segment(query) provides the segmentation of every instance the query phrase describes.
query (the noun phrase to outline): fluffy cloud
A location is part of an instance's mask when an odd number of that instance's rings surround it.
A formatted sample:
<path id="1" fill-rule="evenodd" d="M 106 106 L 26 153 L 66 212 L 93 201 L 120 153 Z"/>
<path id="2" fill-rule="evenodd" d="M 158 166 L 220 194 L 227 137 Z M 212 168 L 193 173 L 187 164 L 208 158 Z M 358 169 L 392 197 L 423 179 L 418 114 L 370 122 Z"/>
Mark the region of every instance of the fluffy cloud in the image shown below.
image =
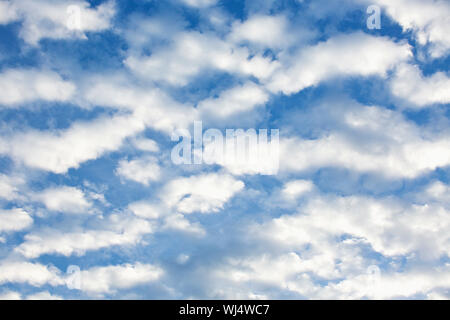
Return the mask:
<path id="1" fill-rule="evenodd" d="M 166 185 L 162 194 L 162 199 L 167 206 L 175 208 L 179 213 L 187 213 L 200 212 L 202 213 L 217 212 L 222 209 L 225 203 L 238 192 L 244 188 L 244 182 L 234 179 L 231 175 L 211 173 L 197 176 L 193 176 L 186 178 L 180 178 L 173 180 Z"/>
<path id="2" fill-rule="evenodd" d="M 107 152 L 114 151 L 121 147 L 125 139 L 136 135 L 148 127 L 168 133 L 172 133 L 175 128 L 186 128 L 196 117 L 195 109 L 178 103 L 158 90 L 145 90 L 138 87 L 134 88 L 121 83 L 103 81 L 96 85 L 90 86 L 84 92 L 86 103 L 121 109 L 122 113 L 112 116 L 104 116 L 88 121 L 74 122 L 68 129 L 51 131 L 30 130 L 14 134 L 7 134 L 0 136 L 0 154 L 7 154 L 17 161 L 21 162 L 28 166 L 57 173 L 64 173 L 71 168 L 78 168 L 80 164 L 86 161 L 95 159 Z M 33 157 L 28 156 L 33 153 Z"/>
<path id="3" fill-rule="evenodd" d="M 407 101 L 409 106 L 416 107 L 423 107 L 429 105 L 440 103 L 445 104 L 450 102 L 450 79 L 444 72 L 438 72 L 428 77 L 424 77 L 417 66 L 402 64 L 396 68 L 396 72 L 391 82 L 391 90 L 394 95 Z"/>
<path id="4" fill-rule="evenodd" d="M 385 37 L 375 37 L 362 33 L 355 33 L 351 34 L 339 35 L 325 41 L 309 47 L 300 49 L 295 55 L 287 55 L 281 59 L 283 67 L 277 70 L 271 78 L 267 85 L 272 92 L 282 92 L 286 94 L 291 94 L 299 91 L 305 88 L 316 85 L 321 81 L 327 80 L 332 77 L 343 75 L 348 76 L 353 75 L 368 76 L 372 75 L 385 76 L 387 71 L 394 67 L 397 63 L 404 61 L 411 57 L 411 51 L 409 45 L 405 43 L 396 43 Z"/>
<path id="5" fill-rule="evenodd" d="M 64 187 L 50 188 L 45 190 L 33 196 L 34 200 L 41 201 L 45 205 L 48 210 L 66 213 L 81 214 L 88 214 L 92 212 L 90 212 L 91 204 L 85 197 L 84 193 L 80 190 L 74 187 L 62 186 Z"/>
<path id="6" fill-rule="evenodd" d="M 215 98 L 209 98 L 200 102 L 197 107 L 200 112 L 205 113 L 213 117 L 223 118 L 242 112 L 248 111 L 259 105 L 262 105 L 268 101 L 269 97 L 265 90 L 252 82 L 250 82 L 240 86 L 232 88 L 221 93 L 219 97 Z"/>
<path id="7" fill-rule="evenodd" d="M 15 199 L 19 197 L 19 191 L 24 182 L 22 178 L 9 176 L 2 174 L 0 174 L 0 198 L 2 198 L 8 201 Z"/>
<path id="8" fill-rule="evenodd" d="M 158 144 L 153 140 L 151 139 L 141 138 L 137 138 L 133 140 L 133 142 L 134 146 L 139 150 L 149 152 L 158 152 L 159 150 Z"/>
<path id="9" fill-rule="evenodd" d="M 311 181 L 305 180 L 294 180 L 286 183 L 281 191 L 281 194 L 286 198 L 290 199 L 294 199 L 305 194 L 310 192 L 314 190 L 314 185 Z"/>
<path id="10" fill-rule="evenodd" d="M 11 2 L 7 1 L 0 1 L 0 24 L 6 24 L 16 20 L 18 17 L 17 9 L 16 8 Z"/>
<path id="11" fill-rule="evenodd" d="M 0 300 L 21 300 L 21 294 L 17 292 L 11 291 L 6 291 L 1 293 L 0 294 Z"/>
<path id="12" fill-rule="evenodd" d="M 33 286 L 39 287 L 46 284 L 49 284 L 54 286 L 63 284 L 64 282 L 56 272 L 52 269 L 46 266 L 40 264 L 36 264 L 28 262 L 14 262 L 4 261 L 0 263 L 0 284 L 9 283 L 27 283 Z"/>
<path id="13" fill-rule="evenodd" d="M 19 133 L 12 137 L 8 138 L 4 135 L 0 140 L 0 153 L 5 153 L 10 155 L 15 159 L 31 167 L 59 173 L 63 173 L 72 168 L 76 168 L 85 161 L 94 159 L 106 152 L 115 150 L 121 146 L 125 138 L 139 132 L 145 128 L 144 123 L 131 115 L 127 116 L 104 117 L 90 122 L 82 122 L 73 124 L 69 129 L 56 131 L 57 132 L 30 130 L 23 133 Z M 29 154 L 33 154 L 32 158 Z"/>
<path id="14" fill-rule="evenodd" d="M 256 15 L 251 17 L 243 22 L 235 22 L 230 35 L 229 36 L 230 40 L 234 42 L 243 42 L 247 41 L 253 44 L 274 48 L 281 48 L 290 44 L 294 40 L 292 33 L 289 32 L 287 18 L 281 15 L 277 16 L 270 16 Z"/>
<path id="15" fill-rule="evenodd" d="M 196 236 L 204 236 L 206 233 L 204 229 L 197 223 L 192 223 L 182 214 L 174 212 L 172 208 L 167 208 L 164 204 L 158 203 L 157 204 L 144 201 L 139 201 L 130 204 L 128 208 L 132 213 L 138 217 L 151 220 L 153 223 L 157 223 L 156 229 L 163 232 L 167 230 L 180 232 Z"/>
<path id="16" fill-rule="evenodd" d="M 28 103 L 36 100 L 57 101 L 55 102 L 67 101 L 72 97 L 75 91 L 75 86 L 70 82 L 62 79 L 57 73 L 49 71 L 44 71 L 20 69 L 9 69 L 0 74 L 0 90 L 2 94 L 0 97 L 0 104 L 7 106 L 16 106 L 21 103 Z"/>
<path id="17" fill-rule="evenodd" d="M 414 297 L 423 298 L 427 297 L 440 296 L 440 299 L 449 299 L 443 295 L 439 295 L 440 291 L 445 292 L 450 285 L 450 273 L 448 268 L 434 268 L 429 271 L 416 270 L 404 272 L 382 274 L 375 279 L 369 274 L 363 274 L 353 278 L 343 280 L 335 284 L 331 284 L 325 287 L 323 291 L 319 292 L 317 297 L 321 299 L 388 299 Z"/>
<path id="18" fill-rule="evenodd" d="M 0 232 L 8 232 L 19 231 L 25 229 L 29 227 L 33 224 L 33 220 L 31 216 L 27 212 L 22 209 L 16 208 L 17 209 L 5 210 L 0 210 Z"/>
<path id="19" fill-rule="evenodd" d="M 106 223 L 104 223 L 102 228 L 96 229 L 89 229 L 72 232 L 65 232 L 55 229 L 48 229 L 40 232 L 36 231 L 25 236 L 25 241 L 19 246 L 15 250 L 28 258 L 36 258 L 43 254 L 58 254 L 68 256 L 73 254 L 82 255 L 89 250 L 97 250 L 103 248 L 120 245 L 122 246 L 136 244 L 141 241 L 142 236 L 153 231 L 152 225 L 145 220 L 132 217 L 123 217 L 114 214 L 109 217 Z"/>
<path id="20" fill-rule="evenodd" d="M 27 296 L 26 299 L 29 300 L 62 300 L 62 297 L 61 297 L 57 295 L 53 295 L 47 291 L 42 291 L 44 292 L 40 292 Z"/>
<path id="21" fill-rule="evenodd" d="M 342 197 L 322 194 L 314 195 L 307 199 L 305 204 L 300 206 L 297 214 L 286 214 L 263 223 L 252 225 L 251 232 L 257 244 L 242 257 L 242 253 L 229 257 L 216 269 L 212 271 L 212 287 L 207 287 L 220 297 L 235 298 L 243 292 L 251 292 L 261 294 L 269 292 L 275 297 L 304 297 L 316 299 L 384 299 L 422 297 L 445 299 L 450 282 L 448 265 L 440 265 L 439 260 L 449 254 L 448 245 L 449 211 L 439 203 L 421 204 L 408 203 L 397 198 L 390 197 L 379 199 L 361 196 Z M 373 265 L 373 254 L 367 254 L 367 246 L 373 251 L 383 255 L 388 263 L 378 266 Z M 426 269 L 416 265 L 426 263 Z M 405 264 L 399 262 L 406 258 Z"/>
<path id="22" fill-rule="evenodd" d="M 448 18 L 450 14 L 450 6 L 448 1 L 440 0 L 399 0 L 395 1 L 384 0 L 366 1 L 371 4 L 377 4 L 384 7 L 389 15 L 401 25 L 404 31 L 414 30 L 418 43 L 423 46 L 431 44 L 429 50 L 432 57 L 438 57 L 445 56 L 450 48 L 450 36 L 448 32 L 450 28 L 450 22 Z"/>
<path id="23" fill-rule="evenodd" d="M 135 263 L 137 264 L 129 264 L 118 266 L 113 266 L 97 267 L 82 271 L 80 275 L 81 283 L 81 290 L 90 294 L 94 294 L 113 293 L 121 289 L 128 289 L 140 285 L 151 283 L 159 279 L 165 272 L 160 268 L 149 264 Z"/>
<path id="24" fill-rule="evenodd" d="M 353 108 L 350 103 L 342 110 L 337 102 L 335 106 L 328 106 L 324 108 L 331 111 L 331 107 L 341 112 L 335 120 L 333 127 L 327 129 L 315 139 L 301 139 L 297 137 L 282 139 L 280 143 L 280 170 L 285 171 L 299 171 L 314 170 L 321 167 L 341 167 L 359 172 L 382 173 L 385 177 L 398 178 L 413 178 L 439 168 L 450 165 L 450 138 L 446 132 L 433 132 L 429 129 L 416 126 L 413 122 L 406 120 L 402 114 L 397 112 L 378 107 L 365 107 L 361 106 Z M 322 107 L 317 109 L 323 111 Z"/>
<path id="25" fill-rule="evenodd" d="M 203 8 L 211 6 L 215 4 L 216 4 L 217 0 L 180 0 L 184 3 L 189 6 L 197 8 Z"/>
<path id="26" fill-rule="evenodd" d="M 135 73 L 143 78 L 155 81 L 163 81 L 176 86 L 182 86 L 187 84 L 191 78 L 206 70 L 215 70 L 225 72 L 234 73 L 261 78 L 267 78 L 273 71 L 277 67 L 277 63 L 258 55 L 251 57 L 249 51 L 243 47 L 237 47 L 210 34 L 203 34 L 196 32 L 182 32 L 175 36 L 172 43 L 169 47 L 158 49 L 149 57 L 131 56 L 126 59 L 125 64 Z"/>
<path id="27" fill-rule="evenodd" d="M 98 32 L 110 28 L 111 24 L 111 20 L 115 14 L 115 5 L 113 1 L 106 2 L 101 4 L 95 8 L 91 8 L 90 4 L 86 1 L 75 0 L 71 1 L 37 0 L 15 0 L 7 5 L 2 1 L 0 8 L 7 11 L 0 16 L 0 23 L 7 23 L 17 19 L 22 20 L 22 28 L 19 34 L 28 44 L 37 45 L 42 38 L 57 39 L 77 38 L 86 39 L 85 32 Z M 5 14 L 7 18 L 3 17 Z"/>
<path id="28" fill-rule="evenodd" d="M 449 227 L 448 211 L 443 207 L 436 205 L 407 205 L 400 202 L 385 200 L 377 200 L 365 197 L 349 196 L 351 197 L 322 197 L 310 199 L 307 204 L 298 215 L 286 215 L 274 220 L 261 228 L 264 236 L 285 246 L 297 248 L 307 244 L 319 243 L 325 239 L 330 240 L 334 237 L 348 235 L 370 244 L 373 250 L 386 256 L 407 255 L 413 253 L 421 255 L 425 259 L 437 259 L 443 255 L 449 255 L 447 244 L 450 239 L 446 231 Z"/>
<path id="29" fill-rule="evenodd" d="M 148 157 L 144 158 L 131 160 L 121 160 L 116 170 L 116 174 L 120 176 L 129 180 L 135 181 L 144 185 L 148 185 L 152 181 L 157 181 L 160 177 L 161 173 L 160 167 L 156 158 L 152 157 Z"/>

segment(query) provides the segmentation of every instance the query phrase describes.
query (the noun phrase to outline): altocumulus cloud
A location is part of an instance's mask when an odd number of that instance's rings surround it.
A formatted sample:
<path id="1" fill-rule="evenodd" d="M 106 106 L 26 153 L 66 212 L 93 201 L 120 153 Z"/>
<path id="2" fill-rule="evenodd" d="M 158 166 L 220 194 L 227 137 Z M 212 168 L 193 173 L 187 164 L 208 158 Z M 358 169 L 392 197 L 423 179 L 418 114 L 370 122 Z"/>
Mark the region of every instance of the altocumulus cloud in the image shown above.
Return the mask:
<path id="1" fill-rule="evenodd" d="M 254 1 L 228 2 L 212 0 L 135 1 L 39 0 L 0 0 L 0 299 L 149 298 L 239 298 L 392 299 L 397 298 L 450 299 L 450 142 L 448 57 L 450 46 L 449 27 L 450 3 L 443 0 Z M 174 132 L 192 132 L 196 121 L 201 121 L 203 129 L 215 129 L 225 134 L 227 129 L 279 129 L 279 171 L 266 176 L 261 169 L 274 159 L 262 156 L 254 165 L 238 165 L 215 158 L 208 164 L 176 165 L 171 159 Z M 367 6 L 378 5 L 382 16 L 380 29 L 367 29 Z M 67 272 L 67 266 L 76 267 L 77 273 Z M 71 287 L 75 275 L 80 285 Z"/>

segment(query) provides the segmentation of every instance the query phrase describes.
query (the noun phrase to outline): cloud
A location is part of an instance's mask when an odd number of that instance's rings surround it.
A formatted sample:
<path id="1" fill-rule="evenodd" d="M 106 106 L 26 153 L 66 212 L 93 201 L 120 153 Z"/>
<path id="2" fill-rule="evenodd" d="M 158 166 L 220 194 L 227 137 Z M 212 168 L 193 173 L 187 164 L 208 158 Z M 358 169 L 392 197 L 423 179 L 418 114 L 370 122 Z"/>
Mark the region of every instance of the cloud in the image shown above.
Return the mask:
<path id="1" fill-rule="evenodd" d="M 346 279 L 335 284 L 330 284 L 317 296 L 321 299 L 378 299 L 392 299 L 397 298 L 416 297 L 427 296 L 439 295 L 439 291 L 444 290 L 450 286 L 450 273 L 448 268 L 433 268 L 433 270 L 426 271 L 418 270 L 394 273 L 384 274 L 374 281 L 370 275 L 366 274 L 361 275 L 354 278 Z"/>
<path id="2" fill-rule="evenodd" d="M 86 251 L 92 250 L 96 250 L 113 246 L 123 246 L 136 244 L 140 242 L 143 235 L 154 232 L 152 226 L 148 221 L 131 217 L 123 217 L 113 213 L 102 226 L 102 228 L 81 230 L 80 231 L 64 232 L 58 229 L 47 229 L 40 231 L 35 231 L 26 235 L 25 240 L 22 244 L 15 248 L 15 250 L 28 258 L 35 258 L 45 254 L 57 254 L 66 256 L 70 256 L 74 254 L 79 256 L 84 255 Z"/>
<path id="3" fill-rule="evenodd" d="M 287 46 L 295 40 L 293 34 L 288 29 L 288 21 L 286 17 L 282 15 L 271 16 L 255 15 L 242 22 L 234 22 L 229 38 L 231 41 L 239 43 L 245 42 L 271 48 L 282 48 Z"/>
<path id="4" fill-rule="evenodd" d="M 278 69 L 267 83 L 268 89 L 274 93 L 281 92 L 285 94 L 292 94 L 308 87 L 316 85 L 320 82 L 333 77 L 344 76 L 369 76 L 374 75 L 385 76 L 387 71 L 391 69 L 400 62 L 408 60 L 411 56 L 410 46 L 405 43 L 396 43 L 385 37 L 375 37 L 359 32 L 357 33 L 338 35 L 318 44 L 301 49 L 293 55 L 285 55 L 281 60 L 282 68 Z"/>
<path id="5" fill-rule="evenodd" d="M 406 107 L 419 108 L 435 104 L 443 104 L 450 103 L 450 78 L 443 72 L 438 72 L 428 77 L 424 77 L 417 66 L 406 64 L 402 64 L 397 66 L 395 74 L 391 82 L 391 90 L 394 95 L 409 102 Z"/>
<path id="6" fill-rule="evenodd" d="M 33 219 L 27 212 L 19 208 L 8 210 L 0 210 L 0 232 L 9 232 L 20 231 L 30 227 L 33 223 Z"/>
<path id="7" fill-rule="evenodd" d="M 202 236 L 206 235 L 205 229 L 198 223 L 193 223 L 188 220 L 183 214 L 175 213 L 173 214 L 169 214 L 163 221 L 162 226 L 163 230 L 172 230 L 179 231 L 196 236 Z"/>
<path id="8" fill-rule="evenodd" d="M 168 207 L 172 207 L 181 213 L 187 213 L 200 212 L 202 213 L 217 212 L 223 208 L 224 204 L 238 192 L 244 188 L 244 182 L 234 179 L 231 175 L 212 173 L 210 174 L 204 174 L 197 176 L 193 176 L 186 178 L 178 178 L 170 182 L 165 186 L 161 196 L 163 201 Z"/>
<path id="9" fill-rule="evenodd" d="M 3 24 L 7 24 L 13 21 L 17 20 L 18 16 L 17 10 L 16 8 L 11 2 L 7 1 L 0 1 L 0 25 Z"/>
<path id="10" fill-rule="evenodd" d="M 147 127 L 170 134 L 176 129 L 181 128 L 188 128 L 197 116 L 196 109 L 190 105 L 181 103 L 176 101 L 163 91 L 154 87 L 142 86 L 136 83 L 131 78 L 121 75 L 113 76 L 99 76 L 87 79 L 83 90 L 83 94 L 87 104 L 94 106 L 100 106 L 118 109 L 124 112 L 132 112 L 134 117 L 131 117 L 137 125 L 143 124 Z"/>
<path id="11" fill-rule="evenodd" d="M 285 215 L 261 227 L 262 236 L 291 248 L 299 248 L 305 245 L 329 241 L 346 235 L 363 241 L 369 244 L 374 251 L 389 257 L 412 254 L 418 254 L 424 259 L 436 259 L 449 253 L 446 244 L 449 240 L 446 230 L 449 226 L 448 211 L 444 208 L 438 205 L 403 204 L 402 202 L 385 199 L 372 199 L 368 197 L 351 196 L 345 197 L 312 197 L 297 215 Z"/>
<path id="12" fill-rule="evenodd" d="M 317 112 L 332 112 L 327 116 L 332 118 L 335 123 L 323 125 L 323 132 L 318 132 L 316 137 L 312 139 L 304 139 L 297 137 L 280 139 L 280 170 L 285 172 L 314 170 L 325 167 L 343 168 L 362 173 L 378 173 L 388 178 L 414 178 L 450 164 L 450 138 L 446 132 L 437 132 L 431 128 L 419 127 L 404 117 L 401 113 L 374 106 L 369 107 L 347 102 L 344 108 L 339 107 L 340 103 L 336 103 L 317 108 Z M 335 118 L 334 114 L 338 109 L 340 113 Z"/>
<path id="13" fill-rule="evenodd" d="M 42 71 L 30 69 L 9 69 L 0 74 L 0 90 L 2 94 L 0 97 L 0 104 L 10 107 L 14 107 L 23 103 L 28 103 L 37 100 L 41 100 L 59 102 L 64 102 L 70 100 L 73 96 L 75 92 L 75 85 L 68 81 L 62 79 L 57 73 L 50 71 Z"/>
<path id="14" fill-rule="evenodd" d="M 0 294 L 0 300 L 21 300 L 21 294 L 17 292 L 11 291 L 5 291 L 1 293 Z"/>
<path id="15" fill-rule="evenodd" d="M 157 143 L 154 140 L 150 139 L 143 138 L 141 137 L 142 138 L 137 138 L 133 140 L 133 143 L 135 147 L 139 150 L 149 152 L 157 152 L 159 151 L 159 147 Z"/>
<path id="16" fill-rule="evenodd" d="M 148 219 L 153 223 L 158 223 L 156 228 L 160 233 L 168 230 L 172 231 L 176 231 L 196 236 L 204 236 L 206 233 L 204 229 L 197 223 L 192 223 L 182 214 L 176 212 L 176 209 L 168 208 L 162 203 L 152 203 L 145 201 L 140 201 L 129 204 L 128 209 L 136 216 L 144 219 Z"/>
<path id="17" fill-rule="evenodd" d="M 46 189 L 43 191 L 34 195 L 33 198 L 38 201 L 42 202 L 48 210 L 59 212 L 77 214 L 88 214 L 92 213 L 90 209 L 92 205 L 86 198 L 83 191 L 73 187 L 64 186 L 58 187 Z"/>
<path id="18" fill-rule="evenodd" d="M 138 159 L 130 160 L 121 160 L 116 170 L 116 174 L 123 178 L 137 182 L 142 184 L 148 186 L 151 181 L 156 181 L 160 179 L 161 173 L 160 167 L 156 158 L 152 157 L 146 157 Z"/>
<path id="19" fill-rule="evenodd" d="M 259 55 L 255 55 L 251 58 L 249 51 L 243 47 L 237 47 L 211 34 L 195 32 L 183 32 L 174 36 L 170 46 L 157 49 L 149 57 L 145 56 L 129 56 L 125 61 L 125 65 L 133 72 L 144 79 L 158 82 L 162 81 L 175 86 L 183 86 L 189 83 L 190 79 L 198 75 L 203 71 L 212 70 L 251 76 L 261 79 L 267 78 L 274 70 L 277 66 L 277 62 L 273 62 Z"/>
<path id="20" fill-rule="evenodd" d="M 243 85 L 229 89 L 220 93 L 219 97 L 206 99 L 200 102 L 197 107 L 200 112 L 216 118 L 224 118 L 236 114 L 251 110 L 257 106 L 261 106 L 268 101 L 269 96 L 264 89 L 252 82 L 248 82 Z"/>
<path id="21" fill-rule="evenodd" d="M 21 162 L 30 167 L 50 171 L 56 173 L 64 173 L 71 168 L 78 168 L 80 164 L 86 161 L 95 159 L 101 155 L 109 151 L 114 151 L 120 147 L 126 137 L 134 135 L 146 128 L 142 121 L 131 115 L 120 115 L 112 117 L 104 117 L 88 122 L 80 122 L 72 124 L 70 128 L 53 132 L 49 131 L 43 131 L 31 130 L 21 133 L 17 133 L 11 137 L 3 136 L 0 140 L 0 153 L 8 154 L 17 161 Z M 32 158 L 29 154 L 33 154 Z"/>
<path id="22" fill-rule="evenodd" d="M 415 33 L 418 43 L 423 46 L 430 44 L 429 50 L 431 57 L 435 58 L 445 56 L 450 48 L 450 36 L 448 32 L 450 28 L 450 22 L 448 18 L 450 14 L 450 6 L 447 1 L 437 0 L 400 0 L 396 1 L 382 0 L 368 1 L 371 4 L 377 4 L 384 7 L 391 18 L 398 22 L 402 27 L 404 32 L 411 30 Z"/>
<path id="23" fill-rule="evenodd" d="M 118 290 L 127 289 L 140 285 L 151 283 L 159 279 L 165 272 L 160 268 L 149 264 L 135 263 L 137 264 L 127 264 L 119 266 L 115 266 L 95 267 L 88 270 L 83 270 L 80 275 L 81 283 L 81 290 L 90 294 L 114 293 Z"/>
<path id="24" fill-rule="evenodd" d="M 2 198 L 8 201 L 10 201 L 18 198 L 20 193 L 20 188 L 24 183 L 23 179 L 18 177 L 9 176 L 2 174 L 0 174 L 0 198 Z"/>
<path id="25" fill-rule="evenodd" d="M 19 35 L 28 43 L 32 45 L 37 45 L 41 39 L 57 39 L 57 40 L 74 38 L 83 39 L 87 39 L 85 32 L 98 32 L 111 28 L 111 20 L 115 14 L 115 5 L 113 1 L 104 2 L 93 9 L 87 1 L 76 0 L 72 1 L 36 0 L 14 0 L 9 6 L 7 13 L 11 14 L 8 19 L 0 20 L 0 23 L 7 23 L 17 19 L 22 20 L 22 28 Z"/>
<path id="26" fill-rule="evenodd" d="M 4 261 L 0 263 L 0 284 L 9 283 L 27 283 L 33 286 L 38 287 L 48 284 L 55 286 L 56 285 L 62 285 L 64 282 L 56 272 L 52 269 L 46 266 L 40 264 L 27 262 L 18 262 Z"/>
<path id="27" fill-rule="evenodd" d="M 181 0 L 183 3 L 189 6 L 197 8 L 203 8 L 212 6 L 216 4 L 217 2 L 217 0 Z"/>
<path id="28" fill-rule="evenodd" d="M 305 180 L 294 180 L 288 182 L 284 184 L 282 191 L 281 189 L 281 194 L 286 198 L 290 199 L 294 199 L 310 192 L 314 190 L 315 186 L 314 185 L 311 181 Z"/>
<path id="29" fill-rule="evenodd" d="M 61 297 L 57 295 L 53 295 L 47 291 L 43 291 L 27 296 L 26 299 L 29 300 L 63 300 L 62 297 Z"/>

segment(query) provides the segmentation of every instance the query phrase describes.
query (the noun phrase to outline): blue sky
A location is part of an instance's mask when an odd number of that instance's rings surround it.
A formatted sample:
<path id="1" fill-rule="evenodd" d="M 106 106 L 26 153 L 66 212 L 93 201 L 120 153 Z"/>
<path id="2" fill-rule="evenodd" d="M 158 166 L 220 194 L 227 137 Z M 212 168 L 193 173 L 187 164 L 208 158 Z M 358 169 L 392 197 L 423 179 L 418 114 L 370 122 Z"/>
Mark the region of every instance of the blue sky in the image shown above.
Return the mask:
<path id="1" fill-rule="evenodd" d="M 0 0 L 0 299 L 448 299 L 450 295 L 450 153 L 449 2 L 441 0 L 249 1 L 186 0 L 148 1 Z M 266 174 L 262 168 L 270 160 L 262 156 L 256 166 L 238 166 L 216 160 L 211 164 L 174 164 L 170 151 L 178 144 L 171 136 L 181 128 L 192 132 L 195 121 L 201 121 L 204 129 L 279 129 L 279 166 L 276 174 Z M 369 29 L 367 9 L 371 4 L 380 8 L 380 28 Z M 75 277 L 67 272 L 69 265 L 78 268 Z"/>

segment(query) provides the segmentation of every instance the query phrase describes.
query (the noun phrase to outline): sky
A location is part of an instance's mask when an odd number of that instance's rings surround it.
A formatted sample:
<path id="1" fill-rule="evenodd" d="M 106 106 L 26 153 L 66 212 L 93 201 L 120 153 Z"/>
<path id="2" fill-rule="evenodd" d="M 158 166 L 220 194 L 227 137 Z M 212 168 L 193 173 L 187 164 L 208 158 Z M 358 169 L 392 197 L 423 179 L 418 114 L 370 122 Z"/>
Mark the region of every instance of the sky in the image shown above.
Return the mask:
<path id="1" fill-rule="evenodd" d="M 167 0 L 163 1 L 75 0 L 0 0 L 0 299 L 450 299 L 450 32 L 450 2 L 443 0 Z M 209 163 L 175 163 L 172 151 L 194 131 L 195 123 L 224 134 L 227 129 L 277 130 L 277 171 L 265 172 L 271 157 L 259 156 L 255 165 L 237 165 L 213 157 Z"/>

